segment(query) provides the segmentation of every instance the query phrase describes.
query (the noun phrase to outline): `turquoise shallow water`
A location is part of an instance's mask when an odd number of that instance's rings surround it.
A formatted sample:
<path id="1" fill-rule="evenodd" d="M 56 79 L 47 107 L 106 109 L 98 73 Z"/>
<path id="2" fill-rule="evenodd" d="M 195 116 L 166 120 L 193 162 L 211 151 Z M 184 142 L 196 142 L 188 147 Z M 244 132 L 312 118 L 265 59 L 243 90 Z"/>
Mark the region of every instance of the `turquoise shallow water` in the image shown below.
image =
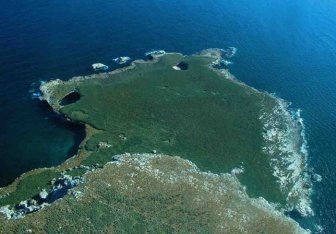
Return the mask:
<path id="1" fill-rule="evenodd" d="M 319 1 L 309 0 L 279 1 L 233 0 L 195 1 L 131 0 L 127 1 L 117 0 L 106 1 L 98 0 L 51 1 L 33 0 L 19 1 L 4 1 L 0 10 L 0 106 L 1 123 L 0 132 L 0 185 L 5 185 L 23 172 L 36 167 L 57 165 L 73 153 L 82 131 L 80 127 L 71 125 L 61 120 L 44 105 L 32 97 L 32 92 L 36 91 L 40 81 L 55 78 L 68 78 L 72 76 L 91 73 L 90 65 L 95 62 L 101 62 L 109 65 L 111 69 L 118 67 L 112 62 L 113 57 L 126 55 L 135 58 L 141 58 L 146 51 L 153 49 L 162 49 L 190 54 L 205 48 L 234 46 L 238 48 L 238 53 L 232 60 L 231 71 L 237 78 L 259 89 L 274 92 L 279 96 L 292 102 L 292 107 L 302 109 L 302 116 L 305 122 L 309 151 L 309 165 L 324 178 L 321 183 L 315 184 L 313 197 L 317 223 L 324 227 L 324 233 L 333 233 L 336 229 L 336 200 L 335 196 L 336 164 L 335 152 L 336 148 L 336 85 L 335 81 L 336 67 L 336 4 L 333 0 Z M 298 215 L 295 219 L 303 221 Z"/>

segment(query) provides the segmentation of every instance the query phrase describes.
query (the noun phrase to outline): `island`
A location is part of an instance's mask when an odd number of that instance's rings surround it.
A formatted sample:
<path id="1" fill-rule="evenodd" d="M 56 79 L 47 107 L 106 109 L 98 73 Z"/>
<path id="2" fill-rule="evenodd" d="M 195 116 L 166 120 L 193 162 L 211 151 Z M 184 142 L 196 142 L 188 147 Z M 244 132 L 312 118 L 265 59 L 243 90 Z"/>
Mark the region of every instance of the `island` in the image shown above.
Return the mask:
<path id="1" fill-rule="evenodd" d="M 208 49 L 196 54 L 187 56 L 179 53 L 150 53 L 150 59 L 133 61 L 129 66 L 109 72 L 71 78 L 67 81 L 52 80 L 41 85 L 42 99 L 50 104 L 53 110 L 73 122 L 86 125 L 86 136 L 75 155 L 57 167 L 37 169 L 24 174 L 9 186 L 0 189 L 0 233 L 10 230 L 14 232 L 55 233 L 92 233 L 99 228 L 99 232 L 154 233 L 160 232 L 223 233 L 305 233 L 298 223 L 286 216 L 283 212 L 295 210 L 303 216 L 313 215 L 310 205 L 311 182 L 307 168 L 304 147 L 303 127 L 298 113 L 292 113 L 285 101 L 265 92 L 259 91 L 239 81 L 220 65 L 228 51 L 217 49 Z"/>

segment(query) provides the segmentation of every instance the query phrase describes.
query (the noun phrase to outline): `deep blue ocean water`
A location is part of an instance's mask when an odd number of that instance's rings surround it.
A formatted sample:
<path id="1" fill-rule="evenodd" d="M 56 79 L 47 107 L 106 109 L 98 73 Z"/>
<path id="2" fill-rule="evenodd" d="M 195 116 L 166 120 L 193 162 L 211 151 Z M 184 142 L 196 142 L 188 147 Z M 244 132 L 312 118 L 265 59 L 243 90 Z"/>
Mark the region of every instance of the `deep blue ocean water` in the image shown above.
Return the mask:
<path id="1" fill-rule="evenodd" d="M 302 109 L 302 116 L 305 122 L 309 151 L 309 165 L 324 178 L 321 183 L 315 184 L 313 197 L 316 223 L 324 227 L 324 233 L 336 233 L 336 155 L 336 0 L 330 0 L 258 0 L 195 0 L 191 1 L 163 0 L 73 0 L 69 1 L 59 0 L 13 0 L 1 1 L 0 14 L 0 186 L 4 186 L 25 171 L 38 167 L 57 165 L 74 153 L 83 133 L 81 127 L 70 124 L 56 116 L 46 105 L 32 98 L 32 93 L 36 91 L 40 81 L 56 78 L 66 79 L 76 75 L 88 74 L 92 72 L 90 67 L 93 62 L 102 62 L 114 69 L 113 58 L 125 55 L 134 58 L 142 58 L 144 53 L 152 49 L 163 49 L 167 51 L 178 51 L 189 55 L 205 48 L 236 46 L 238 50 L 230 70 L 239 79 L 256 88 L 277 94 L 280 97 L 292 102 L 292 107 Z"/>

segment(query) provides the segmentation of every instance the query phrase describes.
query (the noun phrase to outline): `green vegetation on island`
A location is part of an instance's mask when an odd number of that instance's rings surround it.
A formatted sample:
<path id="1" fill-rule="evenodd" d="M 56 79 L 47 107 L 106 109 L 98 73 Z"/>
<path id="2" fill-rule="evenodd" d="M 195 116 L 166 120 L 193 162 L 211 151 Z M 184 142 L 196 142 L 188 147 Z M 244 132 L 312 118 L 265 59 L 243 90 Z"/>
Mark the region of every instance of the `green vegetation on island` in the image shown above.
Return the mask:
<path id="1" fill-rule="evenodd" d="M 217 173 L 228 172 L 237 167 L 243 166 L 245 170 L 240 179 L 247 188 L 249 193 L 254 196 L 261 196 L 276 202 L 285 202 L 270 168 L 269 159 L 262 150 L 262 124 L 259 118 L 265 106 L 270 106 L 270 110 L 274 105 L 275 101 L 267 95 L 227 79 L 207 66 L 211 61 L 209 57 L 195 56 L 183 56 L 179 54 L 167 54 L 159 59 L 157 63 L 140 63 L 134 68 L 115 74 L 109 78 L 95 79 L 86 79 L 69 82 L 55 86 L 51 98 L 58 102 L 70 92 L 74 91 L 80 93 L 80 99 L 75 103 L 60 107 L 59 111 L 72 121 L 85 123 L 101 131 L 90 138 L 85 145 L 85 149 L 93 153 L 83 161 L 84 165 L 91 166 L 98 163 L 102 165 L 111 160 L 111 156 L 127 152 L 134 153 L 151 153 L 154 149 L 158 152 L 170 155 L 178 155 L 194 162 L 201 170 L 210 171 Z M 184 71 L 175 70 L 171 67 L 182 61 L 189 63 L 189 69 Z M 105 143 L 112 147 L 100 147 L 99 143 Z"/>
<path id="2" fill-rule="evenodd" d="M 86 124 L 87 136 L 79 148 L 78 154 L 61 165 L 41 173 L 34 173 L 9 187 L 0 189 L 0 207 L 7 204 L 6 213 L 21 201 L 37 196 L 42 188 L 50 189 L 50 181 L 61 174 L 70 177 L 83 176 L 85 182 L 68 191 L 68 195 L 46 207 L 23 218 L 6 220 L 0 217 L 0 231 L 9 230 L 20 233 L 31 230 L 40 233 L 70 233 L 77 232 L 90 233 L 98 226 L 102 232 L 145 232 L 156 233 L 177 232 L 220 233 L 224 230 L 233 233 L 294 233 L 304 231 L 293 221 L 276 210 L 286 207 L 290 190 L 282 189 L 272 167 L 274 160 L 265 150 L 265 120 L 279 105 L 278 100 L 266 93 L 258 91 L 233 79 L 228 72 L 215 69 L 210 65 L 217 62 L 221 54 L 216 50 L 208 50 L 198 55 L 184 56 L 175 52 L 156 57 L 151 61 L 134 61 L 131 66 L 111 72 L 73 78 L 68 81 L 54 80 L 42 85 L 43 98 L 58 112 L 71 121 Z M 65 99 L 73 94 L 77 100 L 72 103 Z M 269 205 L 266 201 L 276 203 L 277 207 Z M 179 64 L 183 64 L 183 69 L 179 69 Z M 118 158 L 114 155 L 124 155 Z"/>

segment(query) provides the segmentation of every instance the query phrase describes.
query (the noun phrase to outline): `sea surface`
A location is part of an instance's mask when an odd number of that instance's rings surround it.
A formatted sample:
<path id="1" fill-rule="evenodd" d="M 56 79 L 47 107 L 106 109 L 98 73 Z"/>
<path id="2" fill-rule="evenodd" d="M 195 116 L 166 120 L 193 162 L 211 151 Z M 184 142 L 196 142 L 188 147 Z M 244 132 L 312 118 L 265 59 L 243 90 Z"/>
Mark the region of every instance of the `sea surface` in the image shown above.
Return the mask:
<path id="1" fill-rule="evenodd" d="M 229 69 L 237 78 L 254 87 L 272 93 L 291 102 L 293 110 L 299 108 L 304 121 L 309 154 L 309 167 L 323 178 L 321 182 L 314 185 L 313 206 L 315 213 L 314 222 L 323 228 L 323 233 L 336 233 L 336 155 L 336 0 L 330 0 L 210 0 L 179 1 L 175 0 L 73 0 L 67 1 L 61 0 L 13 0 L 1 1 L 0 14 L 0 186 L 5 186 L 22 173 L 34 168 L 58 165 L 76 152 L 76 148 L 84 135 L 83 127 L 68 123 L 52 112 L 45 103 L 40 102 L 36 97 L 40 82 L 56 78 L 67 79 L 73 76 L 92 73 L 91 64 L 97 62 L 109 65 L 111 70 L 117 68 L 112 59 L 118 56 L 129 56 L 133 58 L 142 58 L 145 52 L 154 49 L 161 49 L 191 54 L 210 47 L 224 48 L 234 45 L 238 50 Z M 298 215 L 294 218 L 306 227 L 304 219 Z"/>

